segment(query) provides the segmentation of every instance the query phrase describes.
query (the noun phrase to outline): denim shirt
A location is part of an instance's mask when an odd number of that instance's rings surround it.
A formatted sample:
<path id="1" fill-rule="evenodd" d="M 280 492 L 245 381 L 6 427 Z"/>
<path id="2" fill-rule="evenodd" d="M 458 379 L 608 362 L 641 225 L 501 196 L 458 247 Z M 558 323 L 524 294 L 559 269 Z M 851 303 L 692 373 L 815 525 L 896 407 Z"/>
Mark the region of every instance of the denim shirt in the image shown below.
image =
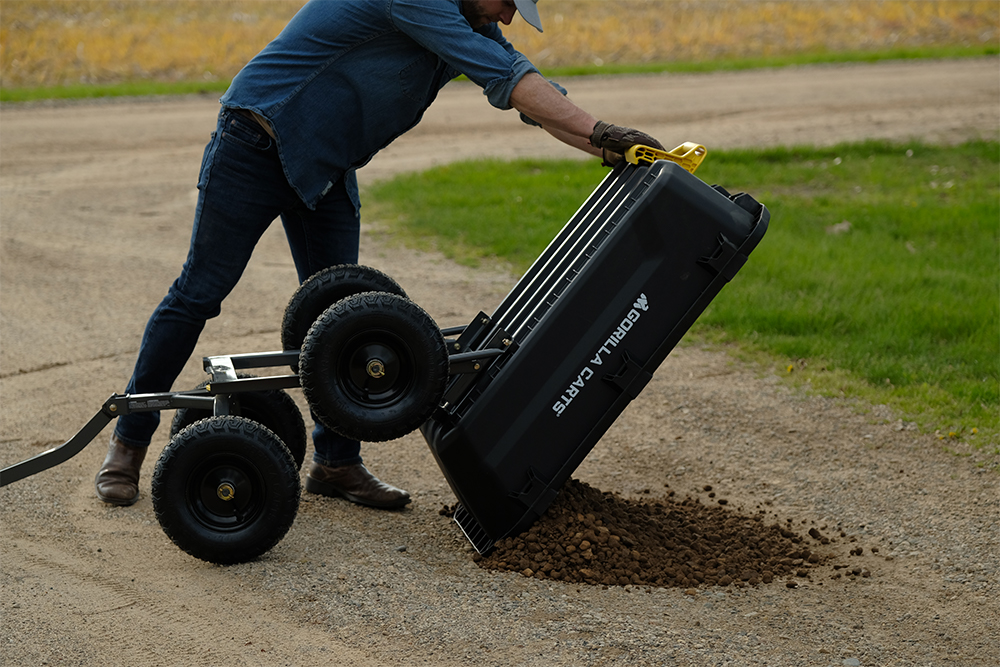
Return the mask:
<path id="1" fill-rule="evenodd" d="M 292 19 L 283 31 L 240 71 L 221 100 L 223 107 L 249 109 L 261 115 L 273 128 L 286 178 L 310 209 L 342 177 L 353 200 L 358 204 L 356 180 L 352 171 L 366 164 L 377 152 L 417 124 L 444 84 L 462 73 L 482 88 L 491 106 L 509 110 L 511 92 L 522 76 L 537 69 L 506 40 L 495 23 L 473 30 L 461 12 L 461 0 L 310 0 Z"/>

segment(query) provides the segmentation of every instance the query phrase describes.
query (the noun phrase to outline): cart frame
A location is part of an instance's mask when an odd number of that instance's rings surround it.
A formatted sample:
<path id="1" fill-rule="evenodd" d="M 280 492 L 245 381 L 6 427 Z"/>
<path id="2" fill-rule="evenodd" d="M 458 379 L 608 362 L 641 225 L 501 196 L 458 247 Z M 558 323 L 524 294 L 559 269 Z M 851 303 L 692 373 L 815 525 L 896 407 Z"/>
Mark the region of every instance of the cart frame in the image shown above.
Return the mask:
<path id="1" fill-rule="evenodd" d="M 264 377 L 238 378 L 237 371 L 244 370 L 297 365 L 299 354 L 298 350 L 212 356 L 203 358 L 203 367 L 211 378 L 205 388 L 186 391 L 134 394 L 112 394 L 103 404 L 98 412 L 74 435 L 62 444 L 0 470 L 0 487 L 4 486 L 52 468 L 73 458 L 91 443 L 111 421 L 118 417 L 129 414 L 188 408 L 211 409 L 214 415 L 231 415 L 230 396 L 246 392 L 295 388 L 300 386 L 298 374 L 273 375 Z M 446 338 L 466 331 L 466 326 L 440 329 L 449 350 L 449 375 L 476 374 L 486 366 L 487 362 L 507 351 L 503 346 L 482 350 L 461 352 L 461 343 Z M 486 323 L 490 318 L 481 312 L 476 321 Z"/>

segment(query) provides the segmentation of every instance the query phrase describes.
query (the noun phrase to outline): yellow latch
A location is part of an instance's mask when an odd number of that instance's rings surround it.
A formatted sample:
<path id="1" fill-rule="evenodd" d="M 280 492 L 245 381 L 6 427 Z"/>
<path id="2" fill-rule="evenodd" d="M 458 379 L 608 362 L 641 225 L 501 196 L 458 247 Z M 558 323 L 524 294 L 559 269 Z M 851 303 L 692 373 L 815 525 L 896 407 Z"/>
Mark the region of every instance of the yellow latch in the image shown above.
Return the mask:
<path id="1" fill-rule="evenodd" d="M 635 145 L 628 149 L 625 155 L 626 160 L 633 164 L 651 164 L 657 160 L 668 160 L 676 163 L 689 172 L 693 174 L 704 159 L 707 153 L 706 147 L 692 142 L 686 142 L 669 152 L 642 145 Z"/>

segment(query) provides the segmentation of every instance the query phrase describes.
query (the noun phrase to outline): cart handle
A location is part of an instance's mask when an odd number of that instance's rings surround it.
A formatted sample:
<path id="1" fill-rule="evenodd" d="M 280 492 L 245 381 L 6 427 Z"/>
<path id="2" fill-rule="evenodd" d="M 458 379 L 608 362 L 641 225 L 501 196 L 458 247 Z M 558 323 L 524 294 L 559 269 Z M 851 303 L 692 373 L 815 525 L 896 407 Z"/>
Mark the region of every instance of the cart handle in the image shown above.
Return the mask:
<path id="1" fill-rule="evenodd" d="M 184 407 L 205 408 L 212 409 L 214 398 L 198 391 L 142 394 L 112 394 L 93 417 L 72 437 L 61 445 L 50 449 L 18 463 L 11 465 L 0 470 L 0 487 L 4 486 L 61 464 L 81 452 L 113 419 L 126 414 L 157 411 Z"/>
<path id="2" fill-rule="evenodd" d="M 84 449 L 116 415 L 114 409 L 109 406 L 115 405 L 119 395 L 113 395 L 104 405 L 100 411 L 75 435 L 69 440 L 57 447 L 48 450 L 28 459 L 0 470 L 0 487 L 4 486 L 53 467 L 68 460 Z"/>
<path id="3" fill-rule="evenodd" d="M 676 163 L 689 172 L 693 174 L 707 155 L 707 149 L 702 145 L 692 142 L 686 142 L 670 151 L 666 151 L 642 145 L 634 145 L 626 151 L 625 157 L 628 162 L 634 164 L 651 164 L 657 160 L 668 160 Z"/>

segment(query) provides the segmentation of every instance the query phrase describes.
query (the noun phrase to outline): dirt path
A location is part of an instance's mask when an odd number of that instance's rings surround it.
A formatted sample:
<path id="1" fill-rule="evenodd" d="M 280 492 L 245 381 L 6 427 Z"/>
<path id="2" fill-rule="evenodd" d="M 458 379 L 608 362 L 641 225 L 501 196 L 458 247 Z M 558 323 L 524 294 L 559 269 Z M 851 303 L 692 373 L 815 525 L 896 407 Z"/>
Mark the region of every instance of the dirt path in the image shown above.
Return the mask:
<path id="1" fill-rule="evenodd" d="M 223 568 L 194 560 L 173 546 L 156 524 L 148 492 L 154 460 L 146 460 L 140 501 L 131 508 L 107 508 L 94 497 L 92 483 L 107 435 L 61 466 L 2 489 L 0 662 L 11 665 L 169 665 L 225 662 L 241 665 L 512 665 L 648 664 L 993 665 L 1000 663 L 995 639 L 1000 551 L 997 476 L 941 451 L 935 438 L 918 434 L 876 405 L 863 414 L 840 402 L 799 396 L 720 353 L 686 346 L 673 353 L 647 388 L 578 470 L 577 477 L 602 490 L 647 500 L 669 488 L 709 503 L 707 484 L 737 513 L 846 535 L 828 548 L 835 562 L 870 571 L 866 578 L 827 568 L 797 582 L 696 590 L 575 586 L 480 570 L 456 526 L 437 512 L 454 499 L 419 434 L 364 449 L 367 460 L 379 476 L 410 490 L 416 500 L 403 513 L 382 513 L 307 495 L 291 532 L 276 548 L 254 563 Z M 212 98 L 1 108 L 0 127 L 0 464 L 16 462 L 65 440 L 126 382 L 145 320 L 178 271 L 186 252 L 199 160 L 218 107 Z M 1000 125 L 1000 68 L 994 59 L 807 68 L 757 72 L 570 81 L 572 97 L 600 117 L 645 129 L 668 143 L 695 140 L 712 147 L 833 142 L 873 137 L 951 142 L 974 137 L 997 138 Z M 419 128 L 380 155 L 364 171 L 363 182 L 458 157 L 570 154 L 509 114 L 491 111 L 476 88 L 457 86 L 446 90 Z M 195 356 L 276 349 L 282 311 L 296 283 L 292 264 L 278 227 L 268 231 L 239 287 L 205 331 Z M 478 310 L 491 310 L 515 281 L 499 269 L 470 270 L 399 247 L 366 227 L 361 260 L 389 272 L 444 326 L 467 323 Z M 202 379 L 199 361 L 191 361 L 179 385 L 192 387 Z M 166 429 L 160 429 L 150 459 L 166 444 Z"/>

